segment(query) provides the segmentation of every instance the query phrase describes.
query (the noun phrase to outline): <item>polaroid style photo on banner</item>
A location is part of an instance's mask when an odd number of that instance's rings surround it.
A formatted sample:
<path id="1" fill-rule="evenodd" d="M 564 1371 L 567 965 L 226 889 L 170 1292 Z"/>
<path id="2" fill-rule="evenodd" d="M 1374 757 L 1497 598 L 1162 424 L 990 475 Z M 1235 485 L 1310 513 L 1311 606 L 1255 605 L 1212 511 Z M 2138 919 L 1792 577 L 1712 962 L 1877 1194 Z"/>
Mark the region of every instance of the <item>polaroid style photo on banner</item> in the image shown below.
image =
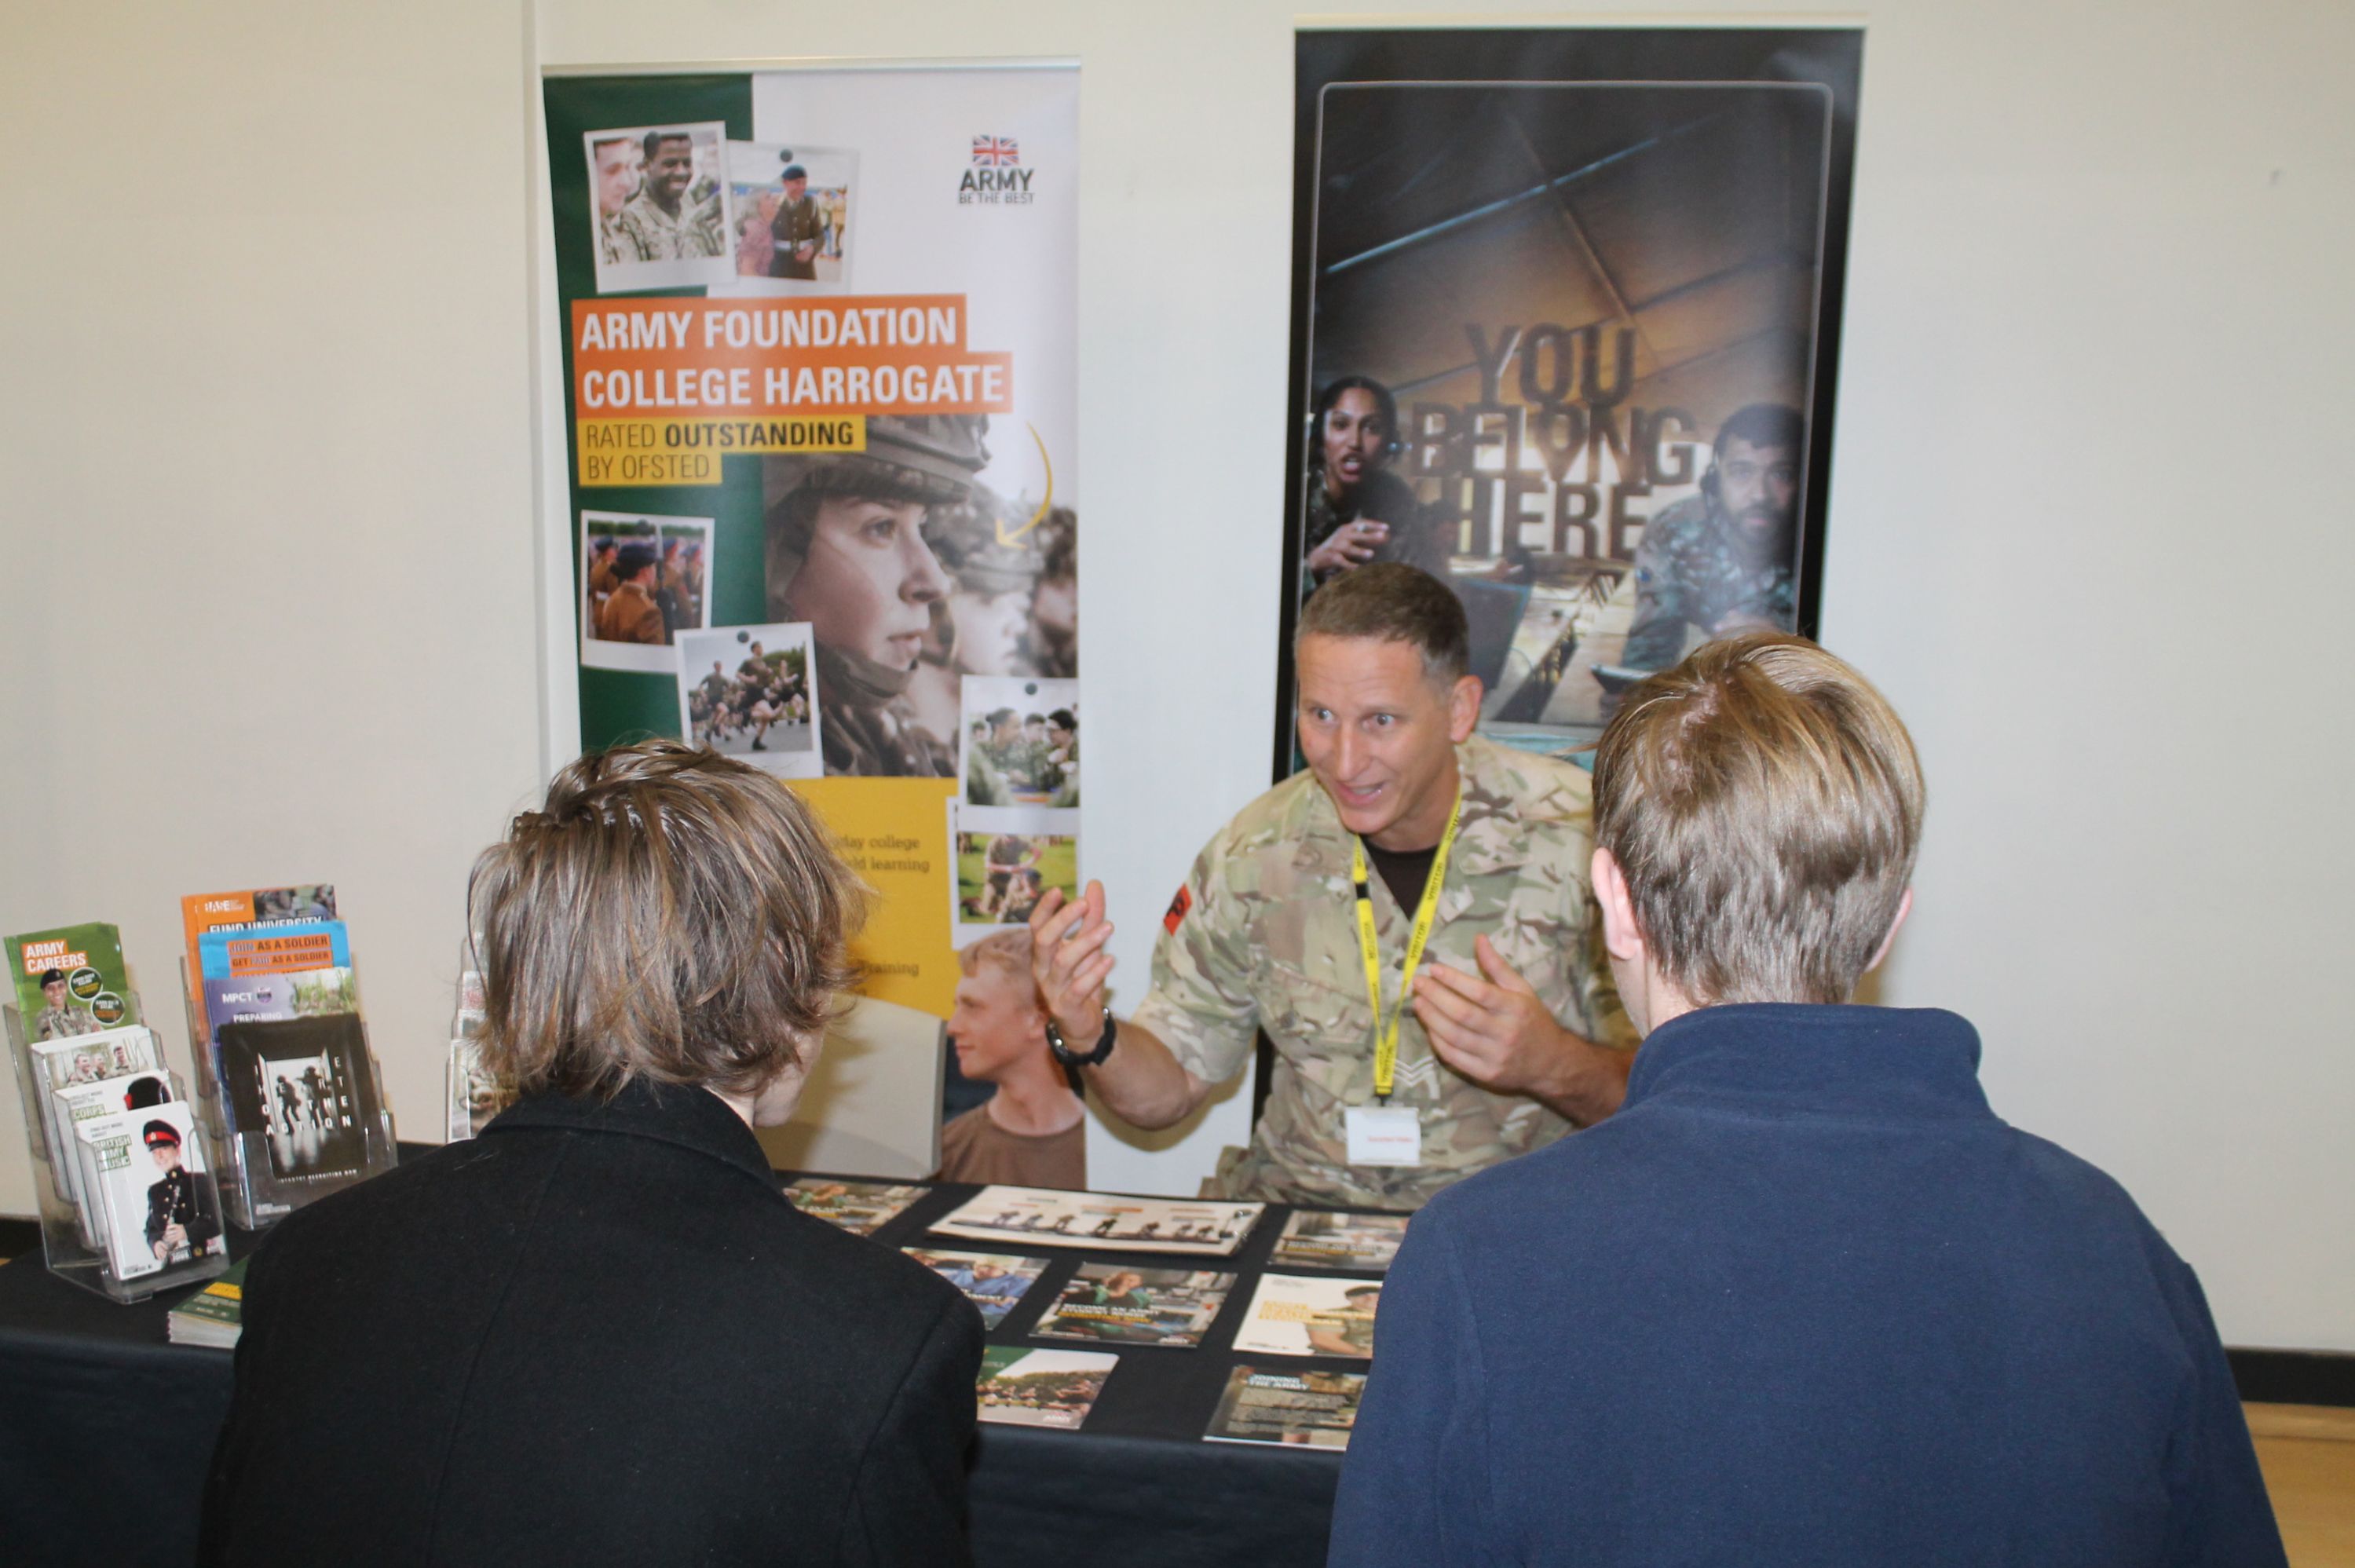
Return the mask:
<path id="1" fill-rule="evenodd" d="M 713 294 L 827 294 L 851 292 L 853 281 L 850 235 L 858 210 L 858 153 L 849 150 L 795 144 L 730 142 L 726 144 L 730 274 Z"/>
<path id="2" fill-rule="evenodd" d="M 733 255 L 727 218 L 724 123 L 713 122 L 591 130 L 582 136 L 592 201 L 591 216 L 598 293 L 724 283 L 730 274 Z"/>
<path id="3" fill-rule="evenodd" d="M 680 637 L 678 679 L 683 732 L 691 743 L 740 758 L 783 778 L 815 778 L 824 774 L 819 702 L 808 623 L 779 623 L 689 633 Z"/>
<path id="4" fill-rule="evenodd" d="M 1081 886 L 1077 813 L 1039 807 L 971 808 L 953 796 L 948 802 L 953 944 L 959 948 L 1000 930 L 1024 925 L 1050 890 L 1060 890 L 1067 900 L 1077 899 Z"/>
<path id="5" fill-rule="evenodd" d="M 1066 809 L 1080 806 L 1079 681 L 1051 678 L 963 677 L 958 731 L 959 768 L 965 805 L 975 807 L 1025 806 Z"/>
<path id="6" fill-rule="evenodd" d="M 713 519 L 583 510 L 580 528 L 581 662 L 585 667 L 668 674 L 677 669 L 676 645 L 680 635 L 709 627 Z"/>

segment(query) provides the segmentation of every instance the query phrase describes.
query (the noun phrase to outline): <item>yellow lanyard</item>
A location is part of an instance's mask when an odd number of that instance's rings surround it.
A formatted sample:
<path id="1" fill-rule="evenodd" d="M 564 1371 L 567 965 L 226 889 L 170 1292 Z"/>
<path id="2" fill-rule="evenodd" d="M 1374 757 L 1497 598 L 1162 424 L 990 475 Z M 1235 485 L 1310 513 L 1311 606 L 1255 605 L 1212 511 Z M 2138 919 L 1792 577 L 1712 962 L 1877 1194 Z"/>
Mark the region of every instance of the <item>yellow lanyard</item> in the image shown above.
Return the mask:
<path id="1" fill-rule="evenodd" d="M 1430 933 L 1461 811 L 1462 795 L 1459 788 L 1443 837 L 1436 848 L 1414 918 L 1397 1000 L 1385 1023 L 1380 994 L 1380 965 L 1364 843 L 1354 836 L 1352 870 L 1358 921 L 1370 1005 L 1376 1025 L 1374 1086 L 1378 1102 L 1385 1105 L 1394 1088 L 1399 1032 L 1412 985 Z"/>

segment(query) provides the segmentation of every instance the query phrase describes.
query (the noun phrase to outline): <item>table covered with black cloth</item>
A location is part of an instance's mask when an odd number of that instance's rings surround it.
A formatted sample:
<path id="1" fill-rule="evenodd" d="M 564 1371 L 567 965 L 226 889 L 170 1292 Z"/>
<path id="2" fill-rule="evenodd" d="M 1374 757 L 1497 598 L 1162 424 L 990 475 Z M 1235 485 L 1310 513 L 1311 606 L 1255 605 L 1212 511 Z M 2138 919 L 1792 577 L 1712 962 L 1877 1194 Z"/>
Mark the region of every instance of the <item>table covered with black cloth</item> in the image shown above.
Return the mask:
<path id="1" fill-rule="evenodd" d="M 1121 1358 L 1080 1432 L 983 1423 L 971 1477 L 972 1540 L 979 1564 L 1027 1568 L 1083 1557 L 1135 1568 L 1186 1564 L 1321 1564 L 1341 1456 L 1327 1450 L 1201 1441 L 1236 1357 L 1231 1340 L 1289 1211 L 1272 1204 L 1232 1259 L 937 1237 L 925 1244 L 954 1250 L 1021 1253 L 1052 1260 L 1013 1312 L 987 1336 L 992 1345 L 1070 1345 L 1028 1337 L 1082 1262 L 1235 1272 L 1237 1284 L 1199 1349 L 1109 1345 Z M 186 1289 L 122 1307 L 48 1275 L 37 1252 L 0 1267 L 0 1559 L 20 1563 L 186 1563 L 193 1557 L 202 1483 L 231 1387 L 229 1353 L 167 1343 L 165 1315 Z M 981 1189 L 940 1183 L 874 1234 L 879 1244 L 906 1247 Z M 1320 1358 L 1252 1358 L 1252 1364 L 1287 1370 L 1363 1370 L 1364 1363 Z M 334 1542 L 294 1548 L 291 1559 L 333 1561 Z M 231 1229 L 231 1256 L 242 1258 L 257 1238 Z"/>

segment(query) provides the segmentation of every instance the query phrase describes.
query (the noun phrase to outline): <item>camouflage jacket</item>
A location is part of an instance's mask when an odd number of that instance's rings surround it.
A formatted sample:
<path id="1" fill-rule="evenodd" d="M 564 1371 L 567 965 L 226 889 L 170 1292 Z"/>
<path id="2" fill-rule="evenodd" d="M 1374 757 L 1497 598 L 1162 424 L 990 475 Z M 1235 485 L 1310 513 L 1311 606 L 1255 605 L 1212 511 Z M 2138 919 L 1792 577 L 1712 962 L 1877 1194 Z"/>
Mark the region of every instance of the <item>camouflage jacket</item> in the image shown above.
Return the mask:
<path id="1" fill-rule="evenodd" d="M 1301 596 L 1304 602 L 1322 581 L 1337 573 L 1316 574 L 1307 567 L 1307 557 L 1342 527 L 1364 517 L 1389 524 L 1391 533 L 1373 553 L 1371 561 L 1404 561 L 1444 581 L 1450 572 L 1450 551 L 1444 522 L 1435 522 L 1406 482 L 1385 469 L 1369 474 L 1348 502 L 1338 502 L 1327 492 L 1321 469 L 1312 472 L 1308 479 L 1303 532 Z"/>
<path id="2" fill-rule="evenodd" d="M 1202 850 L 1169 912 L 1154 953 L 1151 990 L 1134 1014 L 1197 1077 L 1212 1083 L 1233 1076 L 1250 1059 L 1257 1029 L 1265 1029 L 1278 1053 L 1269 1097 L 1249 1151 L 1230 1149 L 1203 1195 L 1393 1208 L 1415 1208 L 1452 1181 L 1560 1138 L 1572 1125 L 1533 1099 L 1483 1091 L 1439 1063 L 1412 1010 L 1401 1020 L 1394 1104 L 1419 1110 L 1423 1165 L 1358 1168 L 1346 1165 L 1345 1108 L 1372 1104 L 1374 1034 L 1351 888 L 1351 838 L 1315 776 L 1304 772 L 1251 804 Z M 1456 751 L 1464 788 L 1462 817 L 1424 960 L 1478 974 L 1474 939 L 1485 933 L 1566 1028 L 1613 1047 L 1633 1047 L 1634 1038 L 1611 984 L 1587 875 L 1592 848 L 1591 795 L 1585 773 L 1567 763 L 1509 752 L 1476 736 Z M 1412 918 L 1378 876 L 1370 881 L 1387 1008 L 1393 1007 Z"/>
<path id="3" fill-rule="evenodd" d="M 1623 664 L 1640 669 L 1668 668 L 1682 656 L 1689 624 L 1705 639 L 1735 629 L 1727 622 L 1762 622 L 1789 630 L 1795 624 L 1795 573 L 1788 559 L 1757 566 L 1744 560 L 1706 496 L 1694 496 L 1664 510 L 1646 524 L 1634 560 L 1636 607 L 1622 656 Z"/>
<path id="4" fill-rule="evenodd" d="M 101 1031 L 106 1028 L 89 1010 L 69 1006 L 46 1008 L 34 1017 L 31 1037 L 34 1041 L 66 1039 Z"/>
<path id="5" fill-rule="evenodd" d="M 667 213 L 643 191 L 625 205 L 615 220 L 614 234 L 622 261 L 630 262 L 716 257 L 726 253 L 723 219 L 718 200 L 683 200 L 676 216 Z"/>

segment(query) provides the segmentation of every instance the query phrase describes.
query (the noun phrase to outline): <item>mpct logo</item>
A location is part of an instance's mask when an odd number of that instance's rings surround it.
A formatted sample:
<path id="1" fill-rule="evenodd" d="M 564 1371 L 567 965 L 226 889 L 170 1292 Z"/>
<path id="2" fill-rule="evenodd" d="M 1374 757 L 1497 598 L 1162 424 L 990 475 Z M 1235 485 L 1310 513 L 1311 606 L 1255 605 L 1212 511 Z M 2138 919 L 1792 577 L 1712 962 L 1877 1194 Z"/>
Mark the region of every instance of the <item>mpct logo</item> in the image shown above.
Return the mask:
<path id="1" fill-rule="evenodd" d="M 1018 141 L 1011 137 L 977 134 L 972 137 L 972 165 L 964 172 L 957 192 L 960 205 L 1028 205 L 1033 199 L 1030 185 L 1035 169 L 1021 166 Z"/>

